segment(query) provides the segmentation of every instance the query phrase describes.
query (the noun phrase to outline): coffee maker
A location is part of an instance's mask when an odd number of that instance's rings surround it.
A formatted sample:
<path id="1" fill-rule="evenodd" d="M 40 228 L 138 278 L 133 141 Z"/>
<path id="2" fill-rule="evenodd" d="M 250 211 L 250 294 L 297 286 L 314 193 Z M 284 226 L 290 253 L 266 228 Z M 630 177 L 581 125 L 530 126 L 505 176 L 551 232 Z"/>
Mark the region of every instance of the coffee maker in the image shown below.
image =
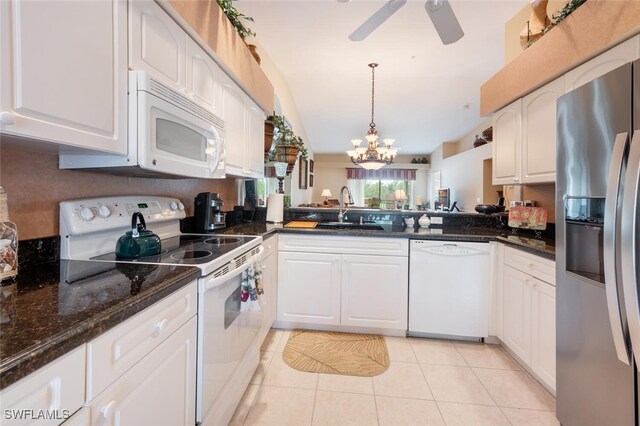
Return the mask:
<path id="1" fill-rule="evenodd" d="M 226 214 L 221 212 L 221 209 L 225 202 L 220 197 L 220 193 L 212 193 L 204 192 L 197 195 L 194 202 L 195 210 L 195 224 L 196 232 L 210 232 L 214 230 L 226 227 Z"/>

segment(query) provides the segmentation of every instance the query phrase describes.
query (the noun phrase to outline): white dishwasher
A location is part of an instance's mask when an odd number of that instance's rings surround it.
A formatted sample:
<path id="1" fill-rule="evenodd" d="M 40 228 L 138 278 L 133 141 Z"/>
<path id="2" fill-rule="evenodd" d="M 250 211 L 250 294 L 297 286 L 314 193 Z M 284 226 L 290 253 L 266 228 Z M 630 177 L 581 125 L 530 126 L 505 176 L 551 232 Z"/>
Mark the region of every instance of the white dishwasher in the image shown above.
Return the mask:
<path id="1" fill-rule="evenodd" d="M 480 339 L 488 336 L 490 296 L 490 244 L 486 243 L 456 242 L 425 240 L 410 240 L 409 311 L 409 334 L 415 336 L 451 337 Z"/>

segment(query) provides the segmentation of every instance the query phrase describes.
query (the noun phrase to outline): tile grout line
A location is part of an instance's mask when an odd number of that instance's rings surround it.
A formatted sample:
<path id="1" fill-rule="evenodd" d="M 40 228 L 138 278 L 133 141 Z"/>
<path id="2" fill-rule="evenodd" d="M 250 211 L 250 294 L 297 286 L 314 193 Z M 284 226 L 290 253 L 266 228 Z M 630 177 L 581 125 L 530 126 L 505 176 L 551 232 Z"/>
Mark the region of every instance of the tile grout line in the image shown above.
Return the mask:
<path id="1" fill-rule="evenodd" d="M 439 405 L 428 381 L 425 373 L 422 367 L 414 350 L 413 346 L 409 340 L 409 344 L 418 364 L 418 366 L 425 381 L 430 392 L 439 414 L 445 425 L 447 424 L 447 423 Z"/>

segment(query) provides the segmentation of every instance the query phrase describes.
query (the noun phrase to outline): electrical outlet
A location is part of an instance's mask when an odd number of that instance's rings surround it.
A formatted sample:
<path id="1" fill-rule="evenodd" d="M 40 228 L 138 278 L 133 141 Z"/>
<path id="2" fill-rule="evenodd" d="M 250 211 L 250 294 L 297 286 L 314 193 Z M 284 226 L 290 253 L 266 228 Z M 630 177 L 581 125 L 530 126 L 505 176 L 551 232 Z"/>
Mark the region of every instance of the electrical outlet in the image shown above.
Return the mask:
<path id="1" fill-rule="evenodd" d="M 442 225 L 443 223 L 443 218 L 441 217 L 437 217 L 433 216 L 435 217 L 431 217 L 431 224 L 434 225 Z"/>

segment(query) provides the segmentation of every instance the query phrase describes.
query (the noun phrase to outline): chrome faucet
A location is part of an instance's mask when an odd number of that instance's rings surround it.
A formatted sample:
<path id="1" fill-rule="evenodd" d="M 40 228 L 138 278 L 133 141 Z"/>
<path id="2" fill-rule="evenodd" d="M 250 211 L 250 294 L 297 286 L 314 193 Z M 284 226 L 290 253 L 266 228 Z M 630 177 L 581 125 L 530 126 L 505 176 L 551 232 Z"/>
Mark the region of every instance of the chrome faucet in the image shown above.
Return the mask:
<path id="1" fill-rule="evenodd" d="M 347 186 L 343 186 L 340 191 L 340 199 L 338 221 L 339 223 L 343 223 L 345 214 L 348 212 L 347 204 L 352 205 L 354 204 L 352 196 L 350 191 L 348 187 Z M 344 190 L 346 190 L 348 195 L 348 203 L 344 203 Z M 343 203 L 345 204 L 345 207 L 344 212 L 342 207 Z"/>

